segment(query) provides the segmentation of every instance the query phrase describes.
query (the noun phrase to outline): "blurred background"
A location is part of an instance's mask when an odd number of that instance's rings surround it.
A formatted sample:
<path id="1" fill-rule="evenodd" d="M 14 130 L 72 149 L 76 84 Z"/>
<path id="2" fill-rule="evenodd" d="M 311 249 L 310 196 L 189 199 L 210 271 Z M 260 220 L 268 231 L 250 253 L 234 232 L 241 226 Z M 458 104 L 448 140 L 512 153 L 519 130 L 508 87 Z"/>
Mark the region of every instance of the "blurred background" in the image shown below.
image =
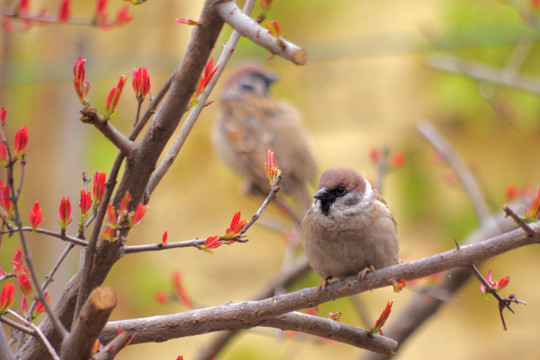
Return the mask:
<path id="1" fill-rule="evenodd" d="M 273 96 L 293 102 L 302 112 L 320 172 L 330 166 L 344 165 L 355 168 L 372 180 L 377 173 L 370 152 L 388 146 L 391 159 L 397 152 L 405 157 L 403 165 L 390 168 L 384 179 L 384 194 L 399 225 L 402 260 L 409 261 L 450 249 L 478 226 L 474 211 L 452 170 L 445 166 L 415 129 L 420 120 L 430 120 L 447 138 L 477 177 L 492 211 L 497 212 L 506 201 L 509 186 L 535 194 L 540 178 L 540 75 L 536 1 L 439 0 L 315 1 L 276 1 L 268 20 L 278 20 L 285 38 L 307 49 L 308 65 L 299 68 L 277 57 L 265 64 L 281 78 L 273 89 Z M 131 69 L 147 65 L 152 84 L 151 92 L 155 95 L 181 59 L 193 28 L 174 22 L 178 18 L 198 19 L 203 1 L 161 0 L 130 7 L 131 23 L 112 29 L 72 25 L 31 25 L 0 33 L 0 106 L 6 106 L 8 139 L 21 125 L 28 125 L 29 141 L 21 206 L 25 219 L 36 199 L 44 210 L 43 228 L 57 229 L 57 211 L 61 196 L 71 196 L 74 220 L 69 231 L 76 234 L 82 173 L 108 172 L 118 151 L 95 129 L 79 121 L 80 104 L 72 87 L 72 68 L 79 55 L 86 59 L 86 79 L 91 82 L 90 103 L 102 111 L 109 91 L 122 73 L 130 77 L 120 100 L 119 113 L 111 122 L 126 135 L 131 130 L 137 105 L 131 87 Z M 210 254 L 192 248 L 128 255 L 117 263 L 106 282 L 117 292 L 120 301 L 111 318 L 122 319 L 186 311 L 185 304 L 156 302 L 155 293 L 172 291 L 171 272 L 180 271 L 186 292 L 201 306 L 248 299 L 279 271 L 287 243 L 283 236 L 258 225 L 248 231 L 249 243 L 221 247 Z M 400 351 L 398 359 L 484 359 L 503 358 L 538 359 L 540 292 L 533 283 L 537 281 L 539 248 L 530 246 L 505 254 L 482 265 L 484 275 L 492 267 L 495 280 L 510 274 L 511 282 L 502 295 L 513 293 L 529 305 L 514 307 L 516 315 L 505 313 L 509 331 L 503 331 L 494 299 L 482 300 L 478 282 L 473 281 L 411 337 Z M 142 225 L 130 232 L 129 244 L 159 243 L 165 230 L 171 242 L 222 234 L 237 210 L 247 219 L 261 204 L 241 191 L 242 182 L 215 156 L 208 136 L 218 109 L 216 104 L 206 108 L 173 167 L 154 193 Z M 355 347 L 257 328 L 236 338 L 217 359 L 355 359 L 364 352 Z M 154 344 L 135 345 L 123 350 L 118 359 L 175 359 L 179 355 L 192 360 L 213 334 Z M 415 294 L 413 285 L 396 295 L 388 288 L 358 295 L 371 319 L 376 319 L 388 300 L 395 301 L 388 325 Z M 65 246 L 54 239 L 34 234 L 29 236 L 38 271 L 45 275 Z M 343 322 L 365 326 L 347 298 L 319 306 L 320 317 L 340 310 Z M 78 253 L 74 249 L 56 276 L 50 291 L 54 303 L 65 283 L 76 272 Z M 264 61 L 271 54 L 242 38 L 230 64 L 249 59 Z M 475 79 L 465 73 L 483 69 L 508 83 L 517 82 L 516 75 L 526 77 L 526 86 L 503 86 Z M 0 253 L 0 266 L 7 271 L 19 241 L 4 237 Z M 73 1 L 72 17 L 90 19 L 96 10 L 94 1 Z M 56 12 L 61 1 L 31 1 L 31 11 Z M 213 53 L 216 59 L 232 30 L 226 26 Z M 316 286 L 321 280 L 313 273 L 294 287 Z M 110 1 L 108 9 L 111 19 L 126 2 Z M 457 73 L 444 72 L 434 67 L 455 66 Z M 221 80 L 210 99 L 219 100 Z M 274 207 L 265 216 L 279 216 Z M 6 1 L 8 10 L 16 3 Z"/>

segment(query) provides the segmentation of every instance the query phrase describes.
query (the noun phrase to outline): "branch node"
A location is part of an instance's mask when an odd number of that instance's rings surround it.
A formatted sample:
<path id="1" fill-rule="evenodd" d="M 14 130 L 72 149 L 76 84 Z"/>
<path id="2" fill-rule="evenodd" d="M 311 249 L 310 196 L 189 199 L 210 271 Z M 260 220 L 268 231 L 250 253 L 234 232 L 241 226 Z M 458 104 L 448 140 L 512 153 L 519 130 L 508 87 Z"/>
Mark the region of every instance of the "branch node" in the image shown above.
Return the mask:
<path id="1" fill-rule="evenodd" d="M 505 204 L 502 208 L 506 215 L 511 217 L 518 226 L 525 231 L 527 235 L 531 238 L 535 235 L 535 232 L 529 225 L 524 222 L 522 218 L 509 207 Z"/>

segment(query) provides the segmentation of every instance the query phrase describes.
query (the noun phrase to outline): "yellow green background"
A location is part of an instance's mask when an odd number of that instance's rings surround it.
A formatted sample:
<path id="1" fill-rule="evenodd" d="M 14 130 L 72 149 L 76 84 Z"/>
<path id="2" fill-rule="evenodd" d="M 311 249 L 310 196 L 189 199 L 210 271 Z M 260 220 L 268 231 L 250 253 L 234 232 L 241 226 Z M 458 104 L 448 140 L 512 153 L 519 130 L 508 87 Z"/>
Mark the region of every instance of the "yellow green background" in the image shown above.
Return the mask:
<path id="1" fill-rule="evenodd" d="M 538 31 L 526 24 L 516 9 L 525 8 L 526 2 L 395 0 L 365 1 L 276 1 L 268 19 L 279 21 L 284 37 L 308 50 L 308 64 L 299 68 L 277 57 L 265 64 L 281 78 L 272 91 L 276 98 L 288 99 L 302 111 L 320 171 L 335 165 L 351 166 L 372 179 L 377 172 L 369 159 L 370 149 L 388 146 L 391 153 L 402 151 L 406 157 L 405 165 L 386 174 L 384 193 L 398 223 L 402 258 L 406 262 L 453 248 L 453 238 L 461 240 L 478 225 L 469 200 L 446 166 L 434 162 L 434 152 L 414 129 L 419 120 L 430 119 L 448 139 L 476 175 L 493 212 L 505 202 L 505 187 L 510 184 L 537 189 L 540 177 L 540 102 L 537 94 L 480 83 L 465 77 L 436 72 L 426 64 L 434 54 L 453 55 L 503 69 L 520 37 L 534 43 L 521 71 L 533 77 L 540 77 Z M 7 108 L 6 130 L 13 136 L 19 126 L 28 125 L 29 141 L 21 208 L 25 218 L 37 199 L 44 210 L 43 228 L 57 229 L 57 210 L 61 196 L 71 196 L 74 220 L 69 232 L 75 234 L 82 172 L 109 171 L 117 151 L 97 130 L 78 121 L 80 105 L 72 87 L 72 68 L 78 55 L 87 59 L 86 75 L 91 84 L 89 100 L 97 109 L 103 109 L 107 95 L 122 73 L 131 77 L 132 68 L 147 66 L 152 79 L 152 94 L 156 93 L 180 61 L 193 28 L 174 22 L 178 18 L 197 19 L 203 1 L 150 1 L 130 9 L 135 20 L 119 28 L 107 29 L 70 25 L 35 25 L 22 32 L 0 32 L 0 105 Z M 210 255 L 192 248 L 129 255 L 119 260 L 105 283 L 117 292 L 120 301 L 111 318 L 123 319 L 184 311 L 183 304 L 158 305 L 154 293 L 171 289 L 171 272 L 181 271 L 186 289 L 196 303 L 208 306 L 243 300 L 256 293 L 279 269 L 286 243 L 283 237 L 257 225 L 248 232 L 249 243 L 221 247 Z M 529 247 L 499 256 L 482 266 L 484 275 L 490 267 L 497 279 L 510 274 L 511 282 L 502 294 L 513 293 L 529 305 L 515 307 L 516 315 L 506 314 L 509 331 L 503 332 L 494 299 L 483 302 L 477 282 L 473 281 L 408 341 L 400 351 L 399 359 L 538 359 L 540 295 L 537 284 L 539 248 Z M 215 156 L 208 135 L 216 115 L 217 103 L 206 108 L 173 167 L 154 193 L 142 225 L 130 232 L 129 244 L 159 243 L 165 230 L 171 242 L 222 234 L 236 210 L 246 218 L 256 211 L 261 201 L 247 197 L 240 190 L 242 182 Z M 321 342 L 310 336 L 287 339 L 278 331 L 264 328 L 243 332 L 217 359 L 355 359 L 363 352 L 345 344 Z M 155 344 L 131 345 L 117 359 L 194 359 L 199 348 L 211 339 L 211 334 Z M 388 300 L 395 301 L 388 325 L 416 293 L 412 285 L 399 294 L 383 289 L 360 295 L 371 318 L 376 318 Z M 38 271 L 44 276 L 65 245 L 42 235 L 29 235 Z M 125 87 L 113 125 L 126 134 L 130 132 L 137 107 L 129 79 Z M 76 248 L 61 268 L 50 288 L 53 303 L 65 283 L 76 271 L 78 252 Z M 341 310 L 343 322 L 364 326 L 346 298 L 320 306 L 320 315 Z M 268 52 L 242 38 L 231 63 L 249 59 L 266 60 Z M 0 267 L 8 271 L 18 239 L 4 237 L 0 251 Z M 74 1 L 72 17 L 91 18 L 94 1 Z M 33 12 L 43 6 L 54 13 L 60 1 L 31 1 Z M 217 58 L 231 31 L 227 25 L 213 54 Z M 312 274 L 295 288 L 317 285 L 320 280 Z M 126 2 L 110 0 L 109 11 L 112 17 Z M 504 116 L 482 97 L 487 95 L 506 111 Z M 219 100 L 221 81 L 210 98 Z"/>

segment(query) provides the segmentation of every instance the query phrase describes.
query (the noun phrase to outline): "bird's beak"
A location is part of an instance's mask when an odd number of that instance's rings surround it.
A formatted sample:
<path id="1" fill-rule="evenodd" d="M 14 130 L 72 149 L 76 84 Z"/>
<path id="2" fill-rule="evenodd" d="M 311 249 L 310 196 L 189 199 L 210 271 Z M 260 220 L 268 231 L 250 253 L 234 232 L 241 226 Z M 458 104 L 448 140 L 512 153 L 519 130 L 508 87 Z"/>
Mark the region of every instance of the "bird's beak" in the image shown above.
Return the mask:
<path id="1" fill-rule="evenodd" d="M 328 197 L 328 193 L 326 188 L 323 187 L 323 188 L 318 189 L 313 196 L 313 198 L 320 199 L 318 200 L 322 200 Z"/>
<path id="2" fill-rule="evenodd" d="M 267 97 L 270 91 L 270 85 L 274 82 L 278 80 L 278 79 L 277 75 L 270 73 L 266 73 L 263 77 L 265 89 L 265 93 Z"/>
<path id="3" fill-rule="evenodd" d="M 264 79 L 267 84 L 270 84 L 278 80 L 278 78 L 277 74 L 270 73 L 266 73 L 265 75 L 264 73 Z"/>

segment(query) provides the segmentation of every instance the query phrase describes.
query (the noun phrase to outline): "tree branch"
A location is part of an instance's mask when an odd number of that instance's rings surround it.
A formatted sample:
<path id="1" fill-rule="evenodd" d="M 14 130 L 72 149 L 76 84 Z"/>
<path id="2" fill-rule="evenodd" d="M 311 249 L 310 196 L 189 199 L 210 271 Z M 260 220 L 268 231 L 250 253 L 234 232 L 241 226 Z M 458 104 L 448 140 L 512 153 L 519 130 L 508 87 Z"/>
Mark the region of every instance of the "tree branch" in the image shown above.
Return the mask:
<path id="1" fill-rule="evenodd" d="M 103 328 L 117 302 L 116 296 L 111 289 L 103 286 L 94 289 L 82 308 L 70 334 L 65 339 L 62 344 L 61 351 L 61 355 L 62 359 L 85 360 L 89 358 L 93 346 L 97 337 Z"/>
<path id="2" fill-rule="evenodd" d="M 465 75 L 471 78 L 496 84 L 528 91 L 540 96 L 540 81 L 536 78 L 523 75 L 516 75 L 513 71 L 510 77 L 505 69 L 503 70 L 483 64 L 475 62 L 463 60 L 457 57 L 445 55 L 446 56 L 433 56 L 428 59 L 427 64 L 432 68 L 456 74 Z"/>
<path id="3" fill-rule="evenodd" d="M 123 333 L 117 335 L 111 342 L 103 346 L 103 347 L 98 353 L 93 356 L 92 360 L 111 360 L 124 348 L 128 345 L 132 338 L 131 335 L 125 332 L 121 332 Z"/>
<path id="4" fill-rule="evenodd" d="M 265 326 L 287 330 L 299 331 L 305 333 L 337 341 L 385 355 L 392 355 L 397 348 L 398 344 L 395 340 L 384 336 L 376 335 L 371 335 L 368 330 L 346 324 L 337 321 L 297 312 L 292 312 L 272 318 L 261 323 L 260 326 Z"/>
<path id="5" fill-rule="evenodd" d="M 262 289 L 252 298 L 255 300 L 261 300 L 275 295 L 277 289 L 287 288 L 299 279 L 307 274 L 311 269 L 305 257 L 302 257 L 293 264 L 284 269 L 277 275 Z M 232 339 L 239 331 L 225 331 L 216 335 L 209 344 L 205 344 L 200 350 L 197 359 L 200 360 L 211 360 L 217 357 L 218 354 L 231 338 Z"/>
<path id="6" fill-rule="evenodd" d="M 307 54 L 305 50 L 292 43 L 288 42 L 281 36 L 278 41 L 267 29 L 260 26 L 256 21 L 245 14 L 239 9 L 234 1 L 225 1 L 217 4 L 217 10 L 222 19 L 242 35 L 248 38 L 257 44 L 263 47 L 272 53 L 292 62 L 297 65 L 305 65 L 307 58 Z"/>
<path id="7" fill-rule="evenodd" d="M 408 263 L 391 266 L 369 273 L 362 279 L 355 276 L 329 284 L 323 292 L 314 287 L 258 301 L 247 301 L 216 306 L 174 314 L 129 320 L 116 321 L 108 323 L 100 338 L 104 341 L 111 339 L 120 326 L 134 336 L 133 343 L 137 343 L 166 340 L 216 331 L 242 329 L 258 326 L 268 319 L 303 308 L 312 307 L 324 302 L 366 291 L 390 285 L 399 279 L 411 280 L 449 269 L 467 266 L 519 247 L 540 242 L 540 222 L 531 226 L 535 231 L 535 236 L 529 237 L 521 230 L 515 230 L 476 244 L 469 245 Z"/>
<path id="8" fill-rule="evenodd" d="M 223 72 L 225 67 L 232 55 L 240 38 L 240 35 L 235 29 L 230 36 L 226 44 L 216 65 L 217 69 L 212 79 L 198 99 L 198 104 L 193 107 L 179 133 L 175 139 L 171 147 L 158 167 L 151 177 L 146 189 L 145 202 L 147 202 L 150 196 L 173 163 L 175 159 L 178 155 L 185 142 L 206 104 L 209 96 Z M 245 3 L 243 12 L 248 16 L 251 11 L 255 2 L 254 0 L 250 0 Z"/>
<path id="9" fill-rule="evenodd" d="M 125 155 L 127 156 L 137 148 L 134 142 L 127 138 L 109 123 L 109 121 L 99 114 L 95 108 L 91 107 L 85 107 L 80 111 L 81 115 L 81 121 L 84 123 L 92 124 L 106 137 Z"/>
<path id="10" fill-rule="evenodd" d="M 530 226 L 523 221 L 520 216 L 509 207 L 505 205 L 504 204 L 503 209 L 503 210 L 507 216 L 510 216 L 514 222 L 530 236 L 534 236 L 534 232 L 530 227 Z"/>
<path id="11" fill-rule="evenodd" d="M 485 222 L 489 217 L 489 211 L 487 207 L 486 202 L 482 193 L 474 178 L 463 162 L 452 148 L 451 146 L 430 122 L 426 121 L 423 121 L 416 126 L 421 135 L 436 149 L 438 153 L 442 155 L 447 163 L 455 170 L 461 181 L 465 189 L 472 201 L 473 206 L 481 223 Z"/>
<path id="12" fill-rule="evenodd" d="M 442 305 L 446 304 L 453 294 L 457 292 L 471 277 L 471 272 L 465 268 L 454 268 L 442 274 L 443 282 L 435 286 L 422 290 L 412 299 L 407 307 L 401 311 L 397 319 L 385 328 L 385 334 L 390 337 L 398 341 L 400 348 L 413 332 L 421 327 L 424 322 L 437 312 Z M 467 237 L 463 243 L 466 244 L 472 244 L 477 243 L 485 239 L 503 234 L 510 231 L 520 231 L 515 230 L 517 226 L 512 220 L 499 213 Z M 375 354 L 366 354 L 361 358 L 364 360 L 382 360 L 386 358 Z"/>
<path id="13" fill-rule="evenodd" d="M 10 347 L 3 328 L 4 327 L 0 326 L 0 354 L 2 354 L 2 359 L 5 360 L 16 360 L 16 358 L 12 351 Z M 1 316 L 0 319 L 4 319 Z"/>

